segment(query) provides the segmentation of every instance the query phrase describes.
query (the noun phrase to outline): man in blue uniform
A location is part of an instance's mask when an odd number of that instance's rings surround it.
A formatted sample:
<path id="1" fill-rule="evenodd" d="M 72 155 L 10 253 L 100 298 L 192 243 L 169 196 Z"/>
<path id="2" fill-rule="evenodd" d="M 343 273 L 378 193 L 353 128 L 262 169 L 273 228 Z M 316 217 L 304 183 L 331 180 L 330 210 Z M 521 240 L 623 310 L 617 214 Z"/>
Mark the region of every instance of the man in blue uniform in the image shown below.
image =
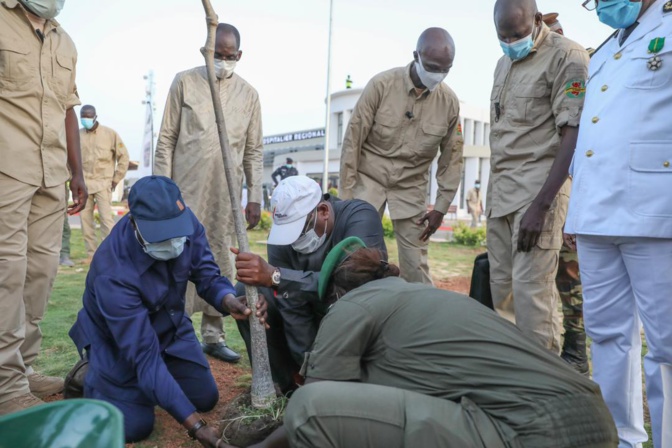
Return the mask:
<path id="1" fill-rule="evenodd" d="M 618 428 L 621 447 L 635 447 L 648 440 L 644 425 L 640 326 L 644 328 L 648 350 L 644 361 L 647 395 L 654 444 L 656 448 L 672 446 L 672 295 L 672 144 L 668 122 L 672 112 L 672 2 L 661 0 L 613 0 L 583 3 L 590 9 L 595 8 L 600 21 L 619 31 L 595 52 L 591 59 L 584 107 L 576 149 L 570 171 L 573 181 L 565 233 L 576 235 L 584 299 L 584 316 L 586 331 L 592 342 L 593 377 L 600 387 Z"/>
<path id="2" fill-rule="evenodd" d="M 296 176 L 299 174 L 297 169 L 293 165 L 293 159 L 288 157 L 286 160 L 286 164 L 278 168 L 272 173 L 271 177 L 273 181 L 275 186 L 277 187 L 278 183 L 277 177 L 280 177 L 280 180 L 283 180 L 289 177 Z"/>
<path id="3" fill-rule="evenodd" d="M 230 281 L 221 275 L 206 238 L 204 228 L 184 202 L 176 184 L 165 176 L 151 176 L 139 180 L 133 187 L 129 196 L 130 214 L 120 220 L 95 254 L 87 277 L 82 309 L 70 334 L 80 354 L 88 357 L 89 367 L 84 386 L 84 396 L 107 401 L 118 407 L 124 414 L 126 442 L 141 440 L 152 432 L 154 421 L 154 406 L 158 405 L 168 412 L 205 446 L 217 446 L 217 437 L 214 430 L 201 419 L 197 412 L 211 410 L 218 401 L 218 390 L 189 318 L 185 313 L 184 295 L 188 280 L 193 282 L 200 296 L 223 314 L 230 314 L 237 319 L 247 319 L 251 313 L 242 298 L 236 298 Z M 263 321 L 265 317 L 265 301 L 260 297 L 257 314 Z"/>

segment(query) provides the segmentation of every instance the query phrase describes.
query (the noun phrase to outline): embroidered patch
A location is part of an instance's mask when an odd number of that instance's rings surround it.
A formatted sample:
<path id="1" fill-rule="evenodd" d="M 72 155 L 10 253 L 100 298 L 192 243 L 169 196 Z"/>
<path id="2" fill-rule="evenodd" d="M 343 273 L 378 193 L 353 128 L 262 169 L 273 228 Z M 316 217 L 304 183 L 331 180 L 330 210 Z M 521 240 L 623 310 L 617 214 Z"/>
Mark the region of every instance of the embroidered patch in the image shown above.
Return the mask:
<path id="1" fill-rule="evenodd" d="M 667 1 L 663 6 L 663 12 L 666 13 L 672 12 L 672 1 Z"/>
<path id="2" fill-rule="evenodd" d="M 586 92 L 585 80 L 574 80 L 567 83 L 565 87 L 565 93 L 567 97 L 572 98 L 579 99 L 584 97 Z"/>
<path id="3" fill-rule="evenodd" d="M 461 123 L 458 123 L 457 128 L 457 135 L 460 136 L 463 134 L 462 127 Z"/>

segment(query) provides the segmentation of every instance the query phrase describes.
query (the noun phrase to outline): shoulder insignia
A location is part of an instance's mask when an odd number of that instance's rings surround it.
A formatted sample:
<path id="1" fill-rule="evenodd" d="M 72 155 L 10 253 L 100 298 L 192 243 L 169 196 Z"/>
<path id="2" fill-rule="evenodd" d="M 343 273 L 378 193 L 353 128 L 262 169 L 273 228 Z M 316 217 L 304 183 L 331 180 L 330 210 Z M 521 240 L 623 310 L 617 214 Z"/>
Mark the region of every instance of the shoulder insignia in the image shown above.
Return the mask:
<path id="1" fill-rule="evenodd" d="M 672 12 L 672 1 L 667 1 L 663 6 L 663 13 L 668 13 Z"/>
<path id="2" fill-rule="evenodd" d="M 461 123 L 458 123 L 457 128 L 457 134 L 458 136 L 462 136 L 463 132 L 462 131 L 462 127 Z"/>
<path id="3" fill-rule="evenodd" d="M 572 98 L 579 99 L 584 97 L 586 92 L 585 80 L 580 80 L 576 79 L 578 80 L 573 80 L 567 83 L 564 90 L 567 97 Z"/>

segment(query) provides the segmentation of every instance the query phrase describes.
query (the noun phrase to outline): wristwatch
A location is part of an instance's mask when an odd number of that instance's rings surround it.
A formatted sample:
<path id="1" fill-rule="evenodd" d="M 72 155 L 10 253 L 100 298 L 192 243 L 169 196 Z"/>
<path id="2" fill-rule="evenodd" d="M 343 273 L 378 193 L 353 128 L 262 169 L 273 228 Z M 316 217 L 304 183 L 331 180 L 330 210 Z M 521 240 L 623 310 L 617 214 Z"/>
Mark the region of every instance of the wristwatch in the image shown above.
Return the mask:
<path id="1" fill-rule="evenodd" d="M 196 440 L 196 435 L 195 435 L 198 430 L 205 426 L 207 426 L 207 422 L 203 419 L 201 417 L 192 427 L 192 428 L 187 431 L 187 435 L 193 440 Z"/>
<path id="2" fill-rule="evenodd" d="M 280 268 L 276 268 L 272 274 L 271 276 L 272 286 L 273 288 L 277 288 L 280 284 L 281 280 L 281 273 L 279 269 Z"/>

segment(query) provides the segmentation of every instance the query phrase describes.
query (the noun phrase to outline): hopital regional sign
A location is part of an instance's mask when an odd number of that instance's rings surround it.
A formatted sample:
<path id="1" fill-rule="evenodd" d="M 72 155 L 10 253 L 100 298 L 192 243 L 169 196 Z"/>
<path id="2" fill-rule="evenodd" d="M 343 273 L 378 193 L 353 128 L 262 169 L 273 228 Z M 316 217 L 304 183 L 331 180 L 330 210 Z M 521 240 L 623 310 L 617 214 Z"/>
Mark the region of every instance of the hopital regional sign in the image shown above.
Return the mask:
<path id="1" fill-rule="evenodd" d="M 282 143 L 306 140 L 316 138 L 325 137 L 325 128 L 304 131 L 293 133 L 283 134 L 265 137 L 263 139 L 263 145 Z"/>

